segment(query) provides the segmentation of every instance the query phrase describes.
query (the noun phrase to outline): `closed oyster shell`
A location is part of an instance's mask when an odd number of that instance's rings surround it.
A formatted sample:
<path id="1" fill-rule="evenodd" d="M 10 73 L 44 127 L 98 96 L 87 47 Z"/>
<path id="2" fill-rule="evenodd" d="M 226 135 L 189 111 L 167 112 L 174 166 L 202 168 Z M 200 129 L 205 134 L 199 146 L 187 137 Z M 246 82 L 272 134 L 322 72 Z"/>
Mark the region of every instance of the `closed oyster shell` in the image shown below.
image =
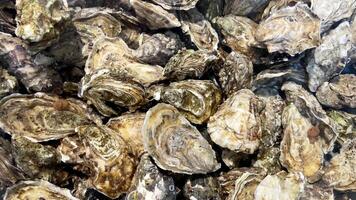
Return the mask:
<path id="1" fill-rule="evenodd" d="M 208 177 L 190 179 L 185 183 L 183 191 L 183 195 L 188 199 L 202 199 L 217 200 L 221 200 L 220 193 L 220 187 L 218 182 L 216 178 L 210 176 Z"/>
<path id="2" fill-rule="evenodd" d="M 345 108 L 356 108 L 356 75 L 352 74 L 343 74 L 334 78 L 329 82 L 324 82 L 318 89 L 316 95 L 319 101 L 322 105 L 338 109 Z"/>
<path id="3" fill-rule="evenodd" d="M 14 94 L 3 98 L 0 102 L 0 127 L 6 132 L 11 135 L 24 137 L 34 142 L 40 142 L 60 139 L 74 133 L 74 129 L 78 126 L 93 123 L 100 124 L 101 122 L 100 118 L 92 113 L 90 109 L 82 102 L 78 100 L 69 98 L 67 99 L 63 99 L 56 96 L 50 96 L 43 93 L 38 93 L 31 95 Z"/>
<path id="4" fill-rule="evenodd" d="M 182 25 L 181 24 L 175 15 L 165 10 L 160 6 L 147 2 L 140 0 L 130 0 L 130 4 L 131 4 L 137 16 L 141 23 L 145 24 L 149 29 L 154 30 L 160 29 L 163 28 L 170 28 L 179 27 Z"/>
<path id="5" fill-rule="evenodd" d="M 230 15 L 228 14 L 239 16 L 248 16 L 255 17 L 259 15 L 267 5 L 269 1 L 270 0 L 252 0 L 254 1 L 248 0 L 225 0 L 224 13 L 224 15 Z"/>
<path id="6" fill-rule="evenodd" d="M 205 50 L 199 50 L 195 51 L 191 49 L 183 50 L 180 51 L 172 57 L 170 59 L 166 65 L 164 69 L 164 76 L 170 79 L 175 80 L 183 80 L 189 78 L 201 78 L 206 71 L 208 70 L 212 63 L 218 59 L 215 55 Z"/>
<path id="7" fill-rule="evenodd" d="M 144 154 L 141 159 L 140 163 L 137 168 L 130 191 L 126 194 L 125 200 L 142 200 L 146 199 L 163 200 L 176 200 L 176 189 L 173 178 L 170 177 L 161 173 L 158 168 L 151 160 L 148 154 Z"/>
<path id="8" fill-rule="evenodd" d="M 313 50 L 309 58 L 307 69 L 309 79 L 308 82 L 310 91 L 315 92 L 320 85 L 329 80 L 340 73 L 345 67 L 348 60 L 348 55 L 350 52 L 352 43 L 351 40 L 352 35 L 349 23 L 347 22 L 343 22 L 334 29 L 329 32 L 328 34 L 323 36 L 321 44 L 317 48 Z"/>
<path id="9" fill-rule="evenodd" d="M 213 142 L 220 146 L 236 152 L 243 152 L 249 154 L 253 154 L 258 148 L 260 144 L 261 132 L 261 123 L 259 113 L 259 107 L 260 101 L 249 89 L 242 89 L 232 95 L 219 107 L 217 112 L 212 116 L 210 118 L 208 124 L 208 131 Z"/>
<path id="10" fill-rule="evenodd" d="M 201 13 L 196 9 L 192 9 L 188 11 L 181 11 L 179 14 L 182 26 L 181 27 L 184 33 L 188 34 L 189 35 L 191 40 L 195 45 L 198 49 L 213 51 L 217 50 L 219 39 L 217 33 L 213 28 L 209 21 L 207 21 Z"/>
<path id="11" fill-rule="evenodd" d="M 275 52 L 286 53 L 293 55 L 300 53 L 308 49 L 318 46 L 320 42 L 320 21 L 318 17 L 314 14 L 306 4 L 301 3 L 297 3 L 296 5 L 288 7 L 283 8 L 273 13 L 266 19 L 261 22 L 258 27 L 256 31 L 256 40 L 266 45 L 270 53 Z"/>
<path id="12" fill-rule="evenodd" d="M 4 200 L 8 200 L 31 199 L 47 199 L 68 200 L 78 200 L 76 197 L 72 196 L 72 195 L 68 189 L 61 188 L 53 184 L 46 181 L 40 180 L 38 181 L 24 181 L 20 182 L 15 185 L 8 188 L 5 194 L 4 199 Z"/>
<path id="13" fill-rule="evenodd" d="M 211 80 L 186 80 L 185 81 L 173 82 L 168 86 L 163 88 L 159 88 L 154 94 L 155 100 L 170 104 L 174 106 L 191 122 L 195 124 L 202 124 L 206 122 L 209 118 L 209 117 L 215 113 L 222 100 L 222 96 L 220 91 Z"/>
<path id="14" fill-rule="evenodd" d="M 15 92 L 17 91 L 18 85 L 17 79 L 13 76 L 10 75 L 7 70 L 0 68 L 0 99 L 5 96 Z"/>
<path id="15" fill-rule="evenodd" d="M 242 54 L 232 51 L 226 58 L 224 64 L 220 68 L 216 69 L 218 78 L 223 91 L 225 95 L 229 96 L 241 89 L 246 88 L 250 88 L 252 84 L 253 69 L 253 65 L 250 58 Z"/>
<path id="16" fill-rule="evenodd" d="M 264 178 L 257 187 L 255 191 L 254 196 L 255 200 L 265 200 L 286 199 L 299 199 L 304 192 L 305 184 L 304 176 L 300 173 L 286 173 L 284 170 L 274 175 L 269 175 Z"/>
<path id="17" fill-rule="evenodd" d="M 176 108 L 167 104 L 159 103 L 147 112 L 142 130 L 145 148 L 153 158 L 158 166 L 163 169 L 177 173 L 190 174 L 203 174 L 215 171 L 220 168 L 220 164 L 216 160 L 215 153 L 210 145 L 203 137 L 197 129 L 189 123 L 189 121 L 182 116 Z"/>
<path id="18" fill-rule="evenodd" d="M 337 130 L 339 134 L 337 140 L 340 144 L 342 144 L 348 140 L 354 138 L 356 138 L 356 115 L 354 114 L 349 113 L 341 111 L 332 110 L 328 112 L 327 111 L 327 115 L 335 122 Z"/>
<path id="19" fill-rule="evenodd" d="M 188 10 L 194 8 L 198 0 L 173 0 L 175 1 L 169 0 L 154 0 L 152 1 L 159 5 L 163 7 L 164 9 L 169 10 Z"/>
<path id="20" fill-rule="evenodd" d="M 319 135 L 320 130 L 318 126 L 314 126 L 307 118 L 303 117 L 294 104 L 291 104 L 284 109 L 282 119 L 284 131 L 283 139 L 281 143 L 281 155 L 280 160 L 282 165 L 287 168 L 289 172 L 302 172 L 309 182 L 313 183 L 317 181 L 321 178 L 321 170 L 323 165 L 324 155 L 322 147 L 322 139 Z"/>
<path id="21" fill-rule="evenodd" d="M 141 132 L 143 126 L 145 115 L 145 113 L 144 113 L 136 112 L 138 113 L 126 114 L 125 114 L 115 118 L 111 118 L 107 124 L 107 126 L 118 133 L 120 137 L 122 137 L 126 142 L 128 144 L 131 146 L 132 150 L 136 157 L 138 157 L 144 153 L 144 151 L 143 140 Z"/>
<path id="22" fill-rule="evenodd" d="M 112 130 L 104 126 L 86 125 L 88 126 L 81 126 L 76 129 L 82 142 L 83 142 L 86 149 L 85 162 L 93 171 L 94 175 L 90 177 L 90 183 L 95 189 L 111 198 L 118 198 L 123 193 L 128 191 L 136 168 L 136 160 L 130 155 L 131 151 L 130 147 L 126 145 L 124 140 L 116 133 Z"/>

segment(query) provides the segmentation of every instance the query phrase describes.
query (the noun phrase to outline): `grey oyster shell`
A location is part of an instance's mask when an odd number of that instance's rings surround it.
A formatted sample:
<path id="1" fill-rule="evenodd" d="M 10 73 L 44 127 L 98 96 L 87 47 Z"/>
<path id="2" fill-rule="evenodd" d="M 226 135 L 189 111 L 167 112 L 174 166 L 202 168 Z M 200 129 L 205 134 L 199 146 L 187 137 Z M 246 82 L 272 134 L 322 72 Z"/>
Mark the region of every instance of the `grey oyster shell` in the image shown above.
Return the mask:
<path id="1" fill-rule="evenodd" d="M 160 103 L 150 109 L 147 111 L 142 131 L 145 149 L 152 156 L 155 162 L 160 168 L 177 173 L 190 174 L 204 174 L 215 171 L 220 168 L 220 164 L 216 160 L 215 153 L 210 145 L 195 127 L 190 124 L 188 120 L 183 117 L 176 108 L 167 104 Z"/>
<path id="2" fill-rule="evenodd" d="M 195 51 L 191 49 L 181 50 L 179 52 L 169 59 L 164 69 L 164 76 L 172 80 L 182 80 L 190 78 L 201 78 L 208 69 L 209 69 L 213 62 L 219 58 L 217 56 L 205 50 L 199 50 Z"/>
<path id="3" fill-rule="evenodd" d="M 212 51 L 218 50 L 217 49 L 219 41 L 218 35 L 214 28 L 212 26 L 210 22 L 204 18 L 204 16 L 196 9 L 190 9 L 192 10 L 184 11 L 180 11 L 179 14 L 182 26 L 181 27 L 184 33 L 185 33 L 190 36 L 191 41 L 193 42 L 198 49 Z"/>
<path id="4" fill-rule="evenodd" d="M 257 187 L 254 193 L 254 200 L 265 200 L 286 199 L 299 199 L 303 194 L 305 186 L 305 182 L 304 177 L 301 173 L 289 173 L 282 171 L 274 175 L 269 175 L 264 178 Z"/>
<path id="5" fill-rule="evenodd" d="M 209 118 L 209 117 L 215 113 L 222 100 L 222 95 L 219 89 L 215 85 L 212 81 L 208 80 L 184 80 L 186 81 L 172 82 L 168 87 L 159 88 L 154 94 L 155 100 L 170 104 L 174 106 L 191 122 L 195 124 L 202 124 L 206 122 Z"/>
<path id="6" fill-rule="evenodd" d="M 265 8 L 261 17 L 262 19 L 266 19 L 268 17 L 273 13 L 274 13 L 278 10 L 282 9 L 282 8 L 294 5 L 298 2 L 302 2 L 306 4 L 309 4 L 310 2 L 310 0 L 269 0 L 268 6 Z"/>
<path id="7" fill-rule="evenodd" d="M 183 190 L 183 194 L 185 198 L 190 199 L 202 199 L 217 200 L 221 200 L 220 193 L 220 187 L 218 182 L 216 178 L 214 177 L 209 176 L 207 177 L 198 178 L 192 179 L 188 179 L 188 180 L 185 184 Z"/>
<path id="8" fill-rule="evenodd" d="M 154 0 L 152 1 L 161 6 L 165 9 L 170 10 L 188 10 L 194 8 L 198 0 Z"/>
<path id="9" fill-rule="evenodd" d="M 217 69 L 216 69 L 219 82 L 223 91 L 226 96 L 230 96 L 237 91 L 244 88 L 251 88 L 253 77 L 253 65 L 250 58 L 240 53 L 233 51 L 227 56 L 223 65 Z"/>
<path id="10" fill-rule="evenodd" d="M 261 149 L 260 149 L 258 154 L 257 156 L 257 160 L 253 163 L 253 167 L 261 168 L 265 170 L 268 174 L 274 174 L 282 170 L 282 167 L 279 161 L 280 155 L 280 148 L 278 147 L 265 147 Z"/>
<path id="11" fill-rule="evenodd" d="M 0 68 L 0 99 L 7 95 L 12 94 L 10 93 L 14 93 L 17 91 L 18 85 L 17 79 L 13 76 L 10 75 L 7 70 Z"/>
<path id="12" fill-rule="evenodd" d="M 131 4 L 134 10 L 136 15 L 140 21 L 142 23 L 146 25 L 149 29 L 154 30 L 160 29 L 163 28 L 171 28 L 178 27 L 182 26 L 178 19 L 174 14 L 167 11 L 160 6 L 147 2 L 140 0 L 130 0 L 130 4 Z"/>
<path id="13" fill-rule="evenodd" d="M 78 100 L 69 98 L 63 99 L 56 96 L 50 96 L 43 93 L 37 93 L 32 95 L 13 94 L 4 98 L 0 101 L 0 127 L 6 132 L 11 135 L 24 137 L 34 142 L 40 142 L 60 139 L 75 133 L 74 130 L 77 126 L 94 123 L 101 124 L 101 119 L 97 116 L 82 102 Z"/>
<path id="14" fill-rule="evenodd" d="M 306 184 L 302 195 L 300 198 L 300 200 L 321 200 L 319 199 L 328 200 L 334 200 L 335 198 L 333 190 L 331 187 L 328 187 L 322 183 L 318 182 L 319 183 L 311 184 Z"/>
<path id="15" fill-rule="evenodd" d="M 354 114 L 349 113 L 341 111 L 332 110 L 326 113 L 335 123 L 339 134 L 337 140 L 340 144 L 346 143 L 345 142 L 348 140 L 354 138 L 356 138 L 356 115 Z"/>
<path id="16" fill-rule="evenodd" d="M 109 197 L 114 199 L 119 197 L 123 193 L 127 192 L 130 186 L 137 165 L 136 160 L 131 154 L 131 149 L 119 135 L 112 130 L 104 126 L 87 125 L 85 126 L 81 126 L 76 129 L 81 140 L 84 144 L 85 148 L 85 164 L 91 168 L 93 174 L 90 178 L 90 186 Z"/>
<path id="17" fill-rule="evenodd" d="M 31 199 L 46 199 L 67 200 L 79 200 L 71 194 L 69 190 L 64 188 L 61 188 L 53 184 L 46 181 L 40 180 L 38 181 L 23 181 L 16 184 L 8 188 L 5 194 L 4 199 L 4 200 L 8 200 Z"/>
<path id="18" fill-rule="evenodd" d="M 270 53 L 275 52 L 286 53 L 293 55 L 300 53 L 308 49 L 318 46 L 320 43 L 320 21 L 318 17 L 314 14 L 306 4 L 298 3 L 293 6 L 283 8 L 273 13 L 267 18 L 261 21 L 256 31 L 256 40 L 266 45 Z"/>
<path id="19" fill-rule="evenodd" d="M 321 178 L 322 172 L 321 170 L 323 166 L 324 156 L 322 145 L 322 139 L 319 135 L 320 130 L 319 130 L 318 126 L 313 126 L 313 124 L 299 112 L 296 106 L 292 103 L 285 108 L 283 112 L 283 125 L 284 133 L 283 138 L 280 149 L 281 153 L 280 160 L 282 165 L 287 168 L 289 172 L 302 172 L 308 181 L 308 182 L 313 183 L 317 181 Z"/>
<path id="20" fill-rule="evenodd" d="M 248 0 L 225 0 L 224 13 L 224 15 L 230 15 L 228 14 L 239 16 L 258 16 L 264 9 L 268 4 L 269 0 L 252 0 L 254 1 Z"/>
<path id="21" fill-rule="evenodd" d="M 356 161 L 356 139 L 352 137 L 352 139 L 345 142 L 340 150 L 340 154 L 336 155 L 331 159 L 330 164 L 325 167 L 325 172 L 322 179 L 328 186 L 332 187 L 337 190 L 342 191 L 350 190 L 355 192 L 356 188 L 356 167 L 355 169 Z"/>
<path id="22" fill-rule="evenodd" d="M 146 199 L 163 200 L 175 200 L 177 194 L 176 189 L 173 178 L 170 177 L 161 173 L 158 168 L 151 160 L 148 154 L 144 154 L 141 158 L 141 160 L 137 168 L 130 191 L 126 194 L 125 200 L 142 200 Z"/>
<path id="23" fill-rule="evenodd" d="M 308 65 L 306 69 L 308 73 L 309 78 L 308 83 L 310 91 L 315 92 L 320 85 L 337 75 L 343 70 L 347 63 L 352 44 L 351 39 L 352 35 L 349 23 L 347 22 L 343 22 L 334 29 L 329 32 L 328 34 L 323 36 L 320 46 L 314 49 L 309 57 Z"/>
<path id="24" fill-rule="evenodd" d="M 227 98 L 223 104 L 221 104 L 216 113 L 210 117 L 208 124 L 208 131 L 213 142 L 224 148 L 226 148 L 236 152 L 241 152 L 249 154 L 253 154 L 257 150 L 260 145 L 260 140 L 262 131 L 260 117 L 259 115 L 260 107 L 262 103 L 254 93 L 247 89 L 242 89 Z"/>
<path id="25" fill-rule="evenodd" d="M 352 74 L 342 74 L 332 79 L 330 82 L 324 82 L 318 89 L 316 95 L 317 98 L 322 105 L 338 109 L 345 108 L 356 108 L 356 75 Z"/>

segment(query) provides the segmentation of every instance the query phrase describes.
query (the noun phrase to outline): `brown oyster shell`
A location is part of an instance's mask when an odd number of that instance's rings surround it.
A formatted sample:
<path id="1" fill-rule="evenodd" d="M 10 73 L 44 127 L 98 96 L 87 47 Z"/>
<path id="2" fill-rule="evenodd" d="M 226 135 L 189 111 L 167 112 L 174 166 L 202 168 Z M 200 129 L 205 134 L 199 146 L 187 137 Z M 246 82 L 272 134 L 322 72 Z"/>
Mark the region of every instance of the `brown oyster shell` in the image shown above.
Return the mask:
<path id="1" fill-rule="evenodd" d="M 86 152 L 85 151 L 86 149 L 78 135 L 74 135 L 72 136 L 68 136 L 62 139 L 59 146 L 57 148 L 57 152 L 58 152 L 60 156 L 60 160 L 64 163 L 75 164 L 80 164 L 84 163 L 84 157 Z"/>
<path id="2" fill-rule="evenodd" d="M 329 82 L 325 82 L 319 87 L 317 91 L 316 96 L 318 100 L 322 105 L 338 109 L 345 108 L 356 108 L 356 75 L 352 74 L 343 74 L 334 78 Z"/>
<path id="3" fill-rule="evenodd" d="M 23 181 L 16 184 L 8 188 L 5 194 L 4 199 L 4 200 L 8 200 L 31 199 L 46 199 L 67 200 L 78 200 L 76 197 L 72 196 L 72 195 L 68 189 L 61 188 L 53 184 L 46 181 L 40 180 L 38 181 Z"/>
<path id="4" fill-rule="evenodd" d="M 219 107 L 217 112 L 211 117 L 208 123 L 208 131 L 213 142 L 224 148 L 227 148 L 236 152 L 243 152 L 249 154 L 253 154 L 258 148 L 260 144 L 261 132 L 261 123 L 259 114 L 259 107 L 260 101 L 249 89 L 242 89 L 232 95 Z"/>
<path id="5" fill-rule="evenodd" d="M 159 5 L 163 7 L 164 9 L 169 10 L 188 10 L 194 8 L 198 0 L 154 0 L 152 1 Z"/>
<path id="6" fill-rule="evenodd" d="M 175 80 L 182 80 L 190 78 L 201 78 L 206 71 L 208 70 L 212 63 L 218 59 L 215 55 L 205 50 L 201 50 L 195 51 L 191 49 L 182 50 L 170 58 L 164 69 L 164 76 L 170 79 Z"/>
<path id="7" fill-rule="evenodd" d="M 141 132 L 143 126 L 145 115 L 145 113 L 136 112 L 138 113 L 125 114 L 118 117 L 112 118 L 108 121 L 107 126 L 118 133 L 119 136 L 123 138 L 126 142 L 128 144 L 131 146 L 132 150 L 136 157 L 137 157 L 141 156 L 144 152 L 143 140 Z"/>
<path id="8" fill-rule="evenodd" d="M 2 98 L 5 96 L 16 92 L 18 87 L 18 83 L 17 79 L 13 76 L 10 75 L 7 70 L 0 68 L 0 98 Z"/>
<path id="9" fill-rule="evenodd" d="M 154 99 L 162 102 L 170 104 L 174 106 L 191 122 L 195 124 L 202 124 L 206 122 L 212 114 L 213 115 L 216 111 L 218 106 L 222 100 L 222 95 L 219 89 L 215 85 L 212 81 L 206 80 L 184 80 L 186 81 L 172 82 L 169 86 L 158 89 L 158 91 L 154 93 Z"/>
<path id="10" fill-rule="evenodd" d="M 313 124 L 299 112 L 297 108 L 294 104 L 290 104 L 284 109 L 283 114 L 282 120 L 284 131 L 283 140 L 282 140 L 280 149 L 281 153 L 280 160 L 282 165 L 287 168 L 289 172 L 302 172 L 309 182 L 313 183 L 317 181 L 321 178 L 321 170 L 323 165 L 324 155 L 322 147 L 322 138 L 318 135 L 320 131 L 318 126 L 313 126 Z"/>
<path id="11" fill-rule="evenodd" d="M 104 126 L 86 125 L 88 126 L 81 126 L 76 129 L 82 142 L 83 142 L 86 149 L 85 162 L 90 167 L 94 174 L 90 178 L 90 183 L 95 189 L 111 198 L 118 198 L 123 193 L 128 191 L 136 168 L 136 160 L 130 155 L 131 151 L 130 147 L 126 145 L 124 140 L 116 133 L 112 130 Z"/>
<path id="12" fill-rule="evenodd" d="M 1 115 L 0 122 L 0 127 L 6 132 L 11 135 L 24 137 L 34 142 L 40 142 L 60 139 L 74 133 L 74 129 L 78 126 L 93 123 L 100 124 L 101 122 L 100 118 L 92 113 L 90 109 L 83 102 L 71 98 L 63 99 L 56 96 L 50 96 L 43 93 L 37 93 L 32 95 L 13 94 L 4 98 L 0 101 L 0 111 Z"/>
<path id="13" fill-rule="evenodd" d="M 350 53 L 352 43 L 351 40 L 351 31 L 349 23 L 346 21 L 337 26 L 335 29 L 331 30 L 328 34 L 323 36 L 320 46 L 313 50 L 309 58 L 307 69 L 309 79 L 308 80 L 308 84 L 310 91 L 315 92 L 320 85 L 337 75 L 343 70 L 347 63 L 348 57 L 348 53 Z"/>
<path id="14" fill-rule="evenodd" d="M 179 14 L 182 26 L 181 27 L 184 33 L 188 34 L 189 35 L 191 40 L 195 45 L 198 49 L 212 51 L 217 50 L 219 39 L 217 33 L 212 26 L 210 22 L 206 20 L 202 14 L 196 9 L 190 9 L 192 10 L 185 11 L 181 11 Z"/>
<path id="15" fill-rule="evenodd" d="M 283 8 L 273 13 L 267 18 L 260 23 L 256 31 L 256 40 L 266 45 L 270 53 L 275 52 L 286 53 L 293 55 L 303 52 L 305 50 L 318 46 L 320 42 L 320 21 L 318 17 L 314 14 L 306 4 L 301 3 L 297 3 L 296 5 L 288 7 Z"/>
<path id="16" fill-rule="evenodd" d="M 176 108 L 167 104 L 159 103 L 147 112 L 142 130 L 144 141 L 145 150 L 152 156 L 158 166 L 163 169 L 177 173 L 190 174 L 203 174 L 215 171 L 220 168 L 220 164 L 216 160 L 215 153 L 210 145 L 195 127 L 190 124 L 188 120 L 183 117 Z"/>
<path id="17" fill-rule="evenodd" d="M 217 200 L 221 200 L 220 193 L 220 187 L 218 182 L 216 178 L 215 177 L 207 176 L 209 177 L 198 178 L 194 178 L 188 179 L 188 180 L 185 184 L 183 190 L 183 194 L 185 198 L 190 199 L 202 199 Z"/>

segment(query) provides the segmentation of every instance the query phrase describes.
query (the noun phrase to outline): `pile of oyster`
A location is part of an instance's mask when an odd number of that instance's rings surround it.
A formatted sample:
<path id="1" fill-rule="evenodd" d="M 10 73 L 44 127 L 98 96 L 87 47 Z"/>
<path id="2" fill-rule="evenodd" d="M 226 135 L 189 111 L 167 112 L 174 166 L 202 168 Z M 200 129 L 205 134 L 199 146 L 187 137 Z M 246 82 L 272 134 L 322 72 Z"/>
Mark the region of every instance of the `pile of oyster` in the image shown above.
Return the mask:
<path id="1" fill-rule="evenodd" d="M 356 199 L 356 0 L 90 0 L 0 0 L 0 199 L 11 200 L 73 200 L 80 199 L 97 200 L 114 199 L 137 200 L 173 200 L 178 199 L 201 200 L 309 200 Z"/>

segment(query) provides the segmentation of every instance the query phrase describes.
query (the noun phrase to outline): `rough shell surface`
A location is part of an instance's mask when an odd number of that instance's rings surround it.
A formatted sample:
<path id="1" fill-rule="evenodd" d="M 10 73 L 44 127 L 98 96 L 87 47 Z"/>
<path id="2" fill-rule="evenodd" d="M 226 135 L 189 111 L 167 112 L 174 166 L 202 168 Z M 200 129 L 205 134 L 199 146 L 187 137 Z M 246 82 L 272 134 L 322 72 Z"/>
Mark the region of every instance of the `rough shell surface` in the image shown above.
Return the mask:
<path id="1" fill-rule="evenodd" d="M 321 200 L 319 199 L 328 200 L 334 200 L 335 198 L 333 190 L 331 187 L 326 187 L 323 183 L 317 182 L 319 183 L 311 184 L 306 184 L 302 196 L 299 198 L 302 200 Z"/>
<path id="2" fill-rule="evenodd" d="M 194 8 L 198 0 L 154 0 L 152 1 L 161 6 L 165 9 L 170 10 L 188 10 Z"/>
<path id="3" fill-rule="evenodd" d="M 214 177 L 208 176 L 208 177 L 189 179 L 188 180 L 185 184 L 183 190 L 183 195 L 188 199 L 202 199 L 217 200 L 221 200 L 220 193 L 220 187 L 218 182 L 216 178 Z"/>
<path id="4" fill-rule="evenodd" d="M 259 153 L 258 153 L 256 162 L 253 163 L 254 168 L 255 167 L 264 169 L 268 174 L 274 174 L 282 170 L 282 167 L 279 160 L 280 156 L 280 148 L 278 147 L 265 147 L 261 149 L 260 149 Z"/>
<path id="5" fill-rule="evenodd" d="M 9 74 L 7 70 L 0 68 L 0 98 L 1 98 L 12 93 L 14 93 L 16 92 L 18 87 L 18 83 L 17 79 L 13 76 Z"/>
<path id="6" fill-rule="evenodd" d="M 228 14 L 239 16 L 255 16 L 253 17 L 260 15 L 260 14 L 268 4 L 269 0 L 253 0 L 255 1 L 247 0 L 226 0 L 225 2 L 224 11 L 224 15 L 230 15 Z"/>
<path id="7" fill-rule="evenodd" d="M 327 111 L 327 115 L 336 123 L 336 127 L 339 134 L 337 140 L 340 144 L 342 144 L 348 140 L 356 137 L 356 115 L 354 114 L 349 113 L 341 111 L 332 110 L 328 112 Z"/>

